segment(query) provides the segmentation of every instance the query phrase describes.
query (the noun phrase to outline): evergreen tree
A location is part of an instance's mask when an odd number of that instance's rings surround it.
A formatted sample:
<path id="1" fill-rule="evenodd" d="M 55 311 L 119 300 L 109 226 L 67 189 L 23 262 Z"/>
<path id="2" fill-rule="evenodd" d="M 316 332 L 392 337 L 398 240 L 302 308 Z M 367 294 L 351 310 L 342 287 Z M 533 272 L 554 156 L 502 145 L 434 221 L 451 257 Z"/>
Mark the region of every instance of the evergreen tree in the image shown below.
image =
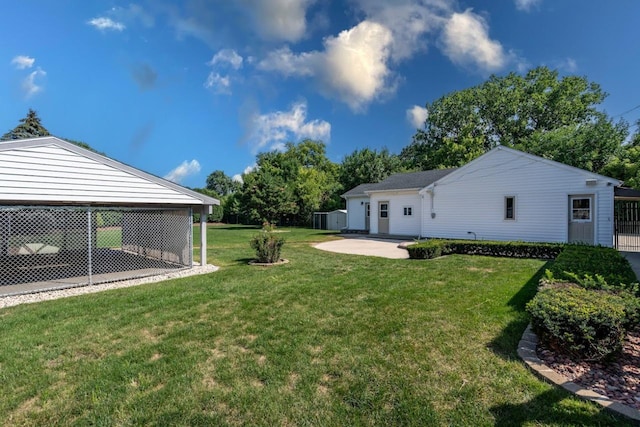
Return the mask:
<path id="1" fill-rule="evenodd" d="M 32 138 L 47 136 L 51 135 L 47 129 L 41 124 L 41 121 L 37 114 L 33 109 L 29 109 L 26 117 L 20 120 L 20 124 L 10 131 L 4 134 L 0 139 L 0 141 L 7 141 Z"/>

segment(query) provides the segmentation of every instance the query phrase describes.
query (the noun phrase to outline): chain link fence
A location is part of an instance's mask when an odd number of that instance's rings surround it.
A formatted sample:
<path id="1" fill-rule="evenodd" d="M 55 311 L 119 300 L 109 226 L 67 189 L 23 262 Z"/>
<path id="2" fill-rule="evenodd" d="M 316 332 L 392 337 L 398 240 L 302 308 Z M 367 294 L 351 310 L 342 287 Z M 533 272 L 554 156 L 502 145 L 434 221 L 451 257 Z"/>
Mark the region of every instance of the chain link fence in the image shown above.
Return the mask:
<path id="1" fill-rule="evenodd" d="M 123 280 L 165 273 L 169 271 L 192 267 L 192 214 L 190 209 L 140 209 L 116 208 L 0 206 L 0 293 L 22 293 L 87 285 Z"/>

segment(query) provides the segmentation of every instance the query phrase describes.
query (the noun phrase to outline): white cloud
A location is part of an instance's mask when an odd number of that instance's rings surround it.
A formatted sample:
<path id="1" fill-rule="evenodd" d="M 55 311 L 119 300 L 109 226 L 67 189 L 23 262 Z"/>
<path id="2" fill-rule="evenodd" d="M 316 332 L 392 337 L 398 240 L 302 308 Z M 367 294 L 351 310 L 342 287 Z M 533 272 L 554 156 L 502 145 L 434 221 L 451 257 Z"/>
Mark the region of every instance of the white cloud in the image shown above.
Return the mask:
<path id="1" fill-rule="evenodd" d="M 201 167 L 198 161 L 194 159 L 190 161 L 184 161 L 177 167 L 164 176 L 164 179 L 177 183 L 181 183 L 183 179 L 190 175 L 200 172 Z"/>
<path id="2" fill-rule="evenodd" d="M 298 140 L 306 138 L 326 141 L 330 138 L 331 126 L 328 122 L 316 119 L 316 120 L 307 121 L 307 105 L 305 101 L 294 103 L 289 111 L 278 111 L 273 113 L 263 114 L 255 113 L 250 116 L 247 125 L 248 141 L 254 154 L 261 150 L 268 149 L 266 150 L 282 149 L 286 141 Z"/>
<path id="3" fill-rule="evenodd" d="M 357 5 L 362 9 L 369 20 L 380 23 L 389 29 L 393 35 L 393 40 L 390 48 L 392 60 L 399 61 L 411 57 L 417 52 L 426 51 L 428 42 L 427 35 L 440 29 L 446 22 L 446 17 L 452 13 L 450 0 L 356 0 Z"/>
<path id="4" fill-rule="evenodd" d="M 243 181 L 243 176 L 257 169 L 257 164 L 253 164 L 253 165 L 248 166 L 243 170 L 242 174 L 237 174 L 233 175 L 232 180 L 241 184 L 245 181 Z"/>
<path id="5" fill-rule="evenodd" d="M 46 72 L 39 68 L 31 73 L 22 81 L 22 88 L 26 98 L 29 98 L 42 91 L 44 87 L 40 84 L 40 80 L 46 76 Z"/>
<path id="6" fill-rule="evenodd" d="M 263 60 L 258 63 L 258 68 L 267 71 L 276 71 L 286 76 L 312 76 L 317 74 L 322 64 L 322 55 L 319 51 L 308 52 L 304 52 L 300 54 L 296 54 L 291 51 L 289 47 L 283 47 L 270 52 L 266 56 Z"/>
<path id="7" fill-rule="evenodd" d="M 406 110 L 407 119 L 412 126 L 416 128 L 422 128 L 428 116 L 428 110 L 424 107 L 419 106 L 415 104 L 413 107 Z"/>
<path id="8" fill-rule="evenodd" d="M 355 111 L 360 110 L 367 104 L 387 89 L 388 78 L 391 74 L 387 64 L 390 54 L 389 47 L 393 40 L 390 30 L 377 22 L 363 21 L 354 28 L 341 32 L 336 38 L 328 38 L 325 42 L 325 66 L 322 77 L 324 87 L 328 88 L 332 93 L 336 94 Z"/>
<path id="9" fill-rule="evenodd" d="M 578 70 L 578 66 L 576 60 L 570 57 L 568 57 L 563 60 L 557 62 L 556 67 L 564 71 L 569 73 L 573 73 L 577 71 Z"/>
<path id="10" fill-rule="evenodd" d="M 89 20 L 88 24 L 93 26 L 99 30 L 104 31 L 111 30 L 118 31 L 122 31 L 125 29 L 125 25 L 123 23 L 115 21 L 110 18 L 106 17 L 99 17 Z"/>
<path id="11" fill-rule="evenodd" d="M 32 58 L 28 56 L 19 55 L 19 56 L 14 57 L 11 62 L 11 64 L 15 66 L 16 69 L 22 69 L 31 68 L 35 62 L 35 58 Z"/>
<path id="12" fill-rule="evenodd" d="M 231 49 L 222 49 L 216 53 L 208 64 L 212 66 L 228 64 L 234 69 L 237 70 L 241 68 L 243 63 L 243 58 L 235 50 Z"/>
<path id="13" fill-rule="evenodd" d="M 210 72 L 207 79 L 204 84 L 204 88 L 211 89 L 214 93 L 221 94 L 231 94 L 231 82 L 229 76 L 222 76 L 219 74 L 214 72 Z"/>
<path id="14" fill-rule="evenodd" d="M 523 11 L 528 12 L 534 7 L 538 6 L 541 2 L 543 0 L 515 0 L 515 4 L 517 9 Z"/>
<path id="15" fill-rule="evenodd" d="M 247 9 L 253 18 L 255 27 L 262 36 L 272 40 L 295 42 L 303 38 L 307 32 L 307 25 L 306 14 L 307 8 L 315 2 L 315 0 L 244 0 L 243 3 L 247 5 Z"/>
<path id="16" fill-rule="evenodd" d="M 475 66 L 485 72 L 498 70 L 506 64 L 507 57 L 500 43 L 489 38 L 488 31 L 488 24 L 481 16 L 473 13 L 470 8 L 462 13 L 454 13 L 446 24 L 441 37 L 443 44 L 443 51 L 453 63 L 462 66 Z"/>
<path id="17" fill-rule="evenodd" d="M 354 111 L 361 111 L 373 100 L 385 93 L 393 91 L 395 87 L 390 80 L 391 72 L 387 64 L 390 56 L 390 45 L 393 40 L 390 30 L 381 24 L 365 20 L 349 30 L 342 31 L 337 37 L 329 37 L 324 40 L 324 50 L 295 54 L 286 47 L 272 52 L 257 66 L 264 70 L 277 71 L 287 76 L 315 76 L 323 92 L 344 102 Z"/>

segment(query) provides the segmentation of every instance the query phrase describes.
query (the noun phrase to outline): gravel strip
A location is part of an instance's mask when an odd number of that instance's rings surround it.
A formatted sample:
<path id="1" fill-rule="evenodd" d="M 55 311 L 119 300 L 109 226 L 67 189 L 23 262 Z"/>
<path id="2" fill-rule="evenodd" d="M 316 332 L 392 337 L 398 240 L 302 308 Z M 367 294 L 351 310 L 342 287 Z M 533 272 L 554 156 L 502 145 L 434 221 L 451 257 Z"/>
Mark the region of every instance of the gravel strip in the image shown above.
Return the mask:
<path id="1" fill-rule="evenodd" d="M 164 274 L 123 281 L 97 284 L 71 288 L 60 290 L 47 291 L 29 294 L 0 297 L 0 308 L 4 308 L 21 304 L 34 303 L 42 301 L 68 297 L 114 289 L 129 287 L 172 279 L 210 273 L 217 271 L 219 267 L 212 265 L 198 266 L 192 268 Z"/>
<path id="2" fill-rule="evenodd" d="M 555 371 L 565 376 L 574 383 L 608 397 L 613 400 L 640 410 L 640 326 L 628 333 L 624 342 L 622 352 L 612 361 L 599 363 L 574 360 L 568 356 L 554 351 L 539 345 L 538 350 L 538 357 L 548 366 Z"/>

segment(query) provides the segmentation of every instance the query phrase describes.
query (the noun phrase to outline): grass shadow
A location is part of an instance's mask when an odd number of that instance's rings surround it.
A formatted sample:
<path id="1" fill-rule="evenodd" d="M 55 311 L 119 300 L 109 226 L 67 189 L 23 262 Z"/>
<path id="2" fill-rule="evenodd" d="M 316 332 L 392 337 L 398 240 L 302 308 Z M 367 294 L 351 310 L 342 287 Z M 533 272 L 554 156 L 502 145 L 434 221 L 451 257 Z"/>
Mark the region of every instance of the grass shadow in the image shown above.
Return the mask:
<path id="1" fill-rule="evenodd" d="M 571 395 L 568 391 L 557 387 L 538 395 L 528 401 L 521 403 L 507 403 L 490 408 L 496 420 L 495 426 L 515 426 L 549 424 L 594 426 L 609 425 L 633 425 L 623 418 L 610 413 L 603 409 L 596 413 L 589 411 L 578 411 L 576 405 L 566 398 Z M 533 275 L 507 303 L 511 307 L 517 312 L 515 319 L 505 326 L 497 336 L 488 344 L 488 348 L 495 354 L 508 361 L 520 360 L 517 351 L 518 345 L 523 333 L 530 321 L 529 315 L 526 311 L 526 304 L 536 295 L 539 283 L 553 261 L 546 263 Z"/>
<path id="2" fill-rule="evenodd" d="M 608 426 L 614 425 L 618 426 L 630 426 L 634 424 L 625 419 L 616 416 L 603 409 L 596 413 L 586 410 L 578 411 L 575 405 L 565 399 L 569 393 L 562 389 L 555 388 L 538 395 L 526 402 L 517 404 L 507 403 L 489 408 L 495 419 L 495 426 L 553 425 Z"/>
<path id="3" fill-rule="evenodd" d="M 507 324 L 502 330 L 488 345 L 489 349 L 502 358 L 509 360 L 513 360 L 517 358 L 517 346 L 525 329 L 529 322 L 529 317 L 526 311 L 526 305 L 536 294 L 539 282 L 550 263 L 545 263 L 520 289 L 508 302 L 507 305 L 513 308 L 517 313 L 516 319 Z"/>

